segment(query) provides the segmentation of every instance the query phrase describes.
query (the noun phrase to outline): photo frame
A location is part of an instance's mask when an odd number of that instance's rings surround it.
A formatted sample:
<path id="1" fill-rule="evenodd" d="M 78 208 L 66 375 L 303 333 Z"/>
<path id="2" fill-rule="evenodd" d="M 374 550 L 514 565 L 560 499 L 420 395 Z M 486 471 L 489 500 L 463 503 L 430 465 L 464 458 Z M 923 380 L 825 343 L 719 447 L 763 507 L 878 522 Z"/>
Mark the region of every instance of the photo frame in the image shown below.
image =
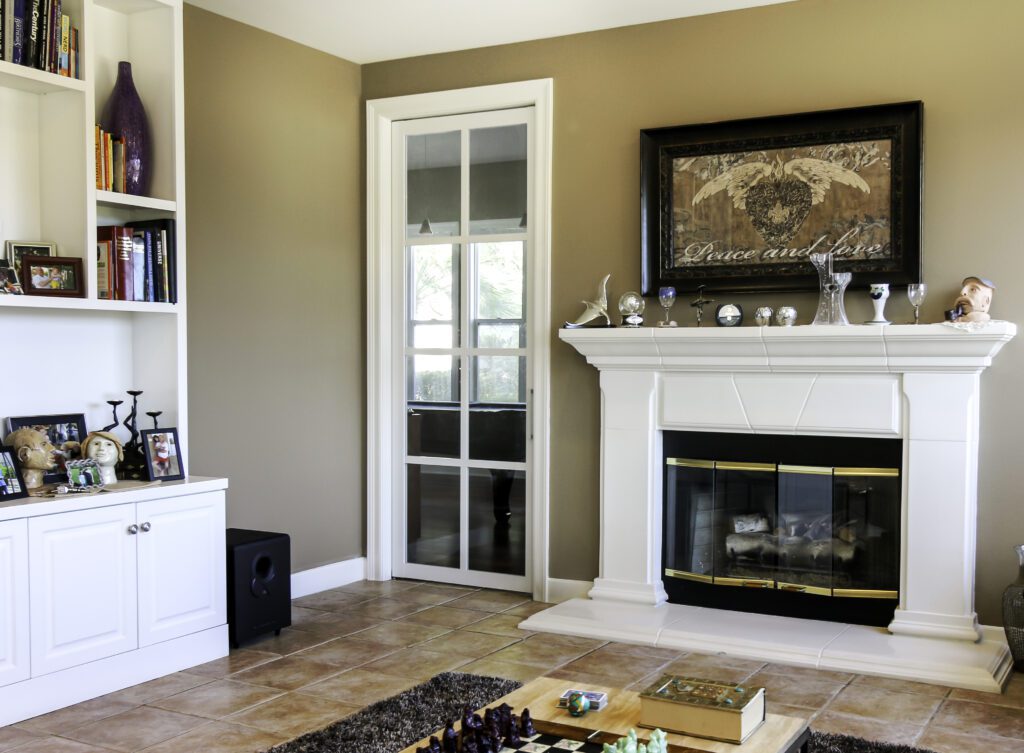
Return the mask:
<path id="1" fill-rule="evenodd" d="M 11 267 L 15 268 L 20 273 L 20 264 L 23 257 L 27 255 L 53 257 L 57 255 L 57 245 L 52 243 L 25 241 L 6 241 L 5 246 L 5 257 Z"/>
<path id="2" fill-rule="evenodd" d="M 84 284 L 82 259 L 72 257 L 65 257 L 26 255 L 21 258 L 21 281 L 24 292 L 28 295 L 70 297 L 84 297 Z"/>
<path id="3" fill-rule="evenodd" d="M 921 168 L 923 105 L 920 101 L 644 130 L 641 134 L 641 211 L 642 295 L 655 296 L 659 287 L 670 285 L 683 292 L 695 292 L 700 284 L 709 292 L 786 292 L 818 289 L 818 277 L 809 260 L 810 253 L 833 251 L 837 270 L 852 272 L 854 288 L 881 281 L 904 286 L 921 280 Z"/>
<path id="4" fill-rule="evenodd" d="M 25 484 L 15 449 L 12 447 L 0 445 L 0 503 L 16 500 L 29 496 L 28 490 Z"/>
<path id="5" fill-rule="evenodd" d="M 0 295 L 23 295 L 24 291 L 21 285 L 16 268 L 9 266 L 0 266 Z"/>
<path id="6" fill-rule="evenodd" d="M 51 471 L 44 474 L 43 480 L 44 484 L 64 482 L 67 476 L 66 462 L 70 460 L 77 460 L 81 458 L 81 444 L 87 436 L 84 414 L 59 414 L 22 417 L 10 417 L 7 421 L 8 434 L 20 428 L 34 428 L 44 433 L 54 447 L 58 465 Z"/>
<path id="7" fill-rule="evenodd" d="M 145 457 L 146 467 L 149 480 L 156 481 L 180 480 L 185 478 L 185 470 L 180 451 L 180 444 L 176 428 L 145 429 L 141 433 L 141 440 Z"/>

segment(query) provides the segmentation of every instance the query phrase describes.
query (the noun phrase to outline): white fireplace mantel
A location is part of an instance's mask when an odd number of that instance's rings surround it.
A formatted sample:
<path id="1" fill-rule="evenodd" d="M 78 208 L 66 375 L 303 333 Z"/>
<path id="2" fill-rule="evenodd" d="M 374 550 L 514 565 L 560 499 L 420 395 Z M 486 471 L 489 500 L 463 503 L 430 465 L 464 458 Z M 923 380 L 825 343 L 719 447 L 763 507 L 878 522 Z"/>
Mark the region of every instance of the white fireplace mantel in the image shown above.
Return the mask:
<path id="1" fill-rule="evenodd" d="M 591 601 L 568 602 L 529 618 L 524 628 L 630 639 L 704 650 L 713 645 L 747 656 L 886 674 L 994 690 L 1010 666 L 1005 645 L 983 640 L 974 608 L 980 374 L 1017 331 L 1014 323 L 993 322 L 970 330 L 945 324 L 835 327 L 643 328 L 564 329 L 558 333 L 600 371 L 601 403 L 600 574 L 590 592 Z M 859 662 L 825 623 L 668 605 L 661 578 L 663 430 L 886 437 L 903 439 L 902 551 L 900 601 L 888 633 L 860 637 L 882 648 Z M 808 633 L 810 644 L 780 652 L 750 632 L 773 633 L 765 626 L 794 635 Z M 718 638 L 700 637 L 692 619 L 701 612 Z M 662 607 L 672 607 L 680 622 L 675 632 Z M 951 664 L 947 672 L 921 668 L 938 660 Z M 888 654 L 900 653 L 928 660 L 903 663 Z M 615 615 L 630 615 L 622 626 L 614 627 Z M 637 625 L 657 625 L 652 634 Z M 890 641 L 905 639 L 897 650 Z M 934 651 L 945 645 L 942 658 Z"/>

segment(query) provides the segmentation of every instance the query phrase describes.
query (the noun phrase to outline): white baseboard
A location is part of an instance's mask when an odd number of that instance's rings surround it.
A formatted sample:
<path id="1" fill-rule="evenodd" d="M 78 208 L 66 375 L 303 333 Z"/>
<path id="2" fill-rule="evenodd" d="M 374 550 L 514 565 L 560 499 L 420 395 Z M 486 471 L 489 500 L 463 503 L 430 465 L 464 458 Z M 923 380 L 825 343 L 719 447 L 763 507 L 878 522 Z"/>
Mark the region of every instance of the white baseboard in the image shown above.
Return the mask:
<path id="1" fill-rule="evenodd" d="M 983 641 L 990 641 L 1007 644 L 1007 640 L 1004 628 L 1000 626 L 981 625 L 979 626 Z"/>
<path id="2" fill-rule="evenodd" d="M 586 598 L 588 592 L 593 586 L 593 581 L 585 581 L 551 578 L 547 578 L 547 601 L 551 603 L 559 603 L 574 598 Z"/>
<path id="3" fill-rule="evenodd" d="M 366 565 L 366 557 L 358 557 L 321 566 L 291 574 L 291 595 L 293 599 L 335 588 L 365 579 Z"/>

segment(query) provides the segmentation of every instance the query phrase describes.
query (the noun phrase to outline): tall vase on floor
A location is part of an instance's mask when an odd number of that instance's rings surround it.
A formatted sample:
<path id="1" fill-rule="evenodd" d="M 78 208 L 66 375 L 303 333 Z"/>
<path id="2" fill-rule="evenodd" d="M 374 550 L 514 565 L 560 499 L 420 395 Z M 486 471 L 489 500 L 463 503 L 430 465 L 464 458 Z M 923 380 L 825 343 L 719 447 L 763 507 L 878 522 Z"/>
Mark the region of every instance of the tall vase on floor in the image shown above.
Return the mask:
<path id="1" fill-rule="evenodd" d="M 101 127 L 116 138 L 120 135 L 124 136 L 125 194 L 144 195 L 148 193 L 151 176 L 151 141 L 148 121 L 143 104 L 133 82 L 131 63 L 122 60 L 118 65 L 118 75 L 112 92 L 104 108 L 101 120 Z"/>
<path id="2" fill-rule="evenodd" d="M 1015 549 L 1019 562 L 1019 574 L 1015 582 L 1008 586 L 1003 593 L 1003 620 L 1006 637 L 1014 660 L 1015 666 L 1018 671 L 1024 670 L 1024 545 L 1017 545 Z"/>

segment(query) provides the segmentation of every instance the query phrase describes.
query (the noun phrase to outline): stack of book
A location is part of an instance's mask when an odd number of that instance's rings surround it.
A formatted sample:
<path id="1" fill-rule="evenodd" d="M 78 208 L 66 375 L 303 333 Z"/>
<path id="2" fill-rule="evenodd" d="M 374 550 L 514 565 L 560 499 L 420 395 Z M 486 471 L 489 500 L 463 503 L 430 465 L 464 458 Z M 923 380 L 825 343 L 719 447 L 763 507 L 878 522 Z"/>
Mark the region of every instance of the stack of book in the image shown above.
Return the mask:
<path id="1" fill-rule="evenodd" d="M 77 27 L 73 26 L 69 15 L 63 12 L 62 0 L 0 0 L 0 60 L 74 78 L 80 78 L 79 57 L 79 32 Z"/>
<path id="2" fill-rule="evenodd" d="M 125 140 L 123 135 L 114 135 L 103 130 L 100 125 L 95 125 L 95 147 L 96 189 L 123 193 L 126 192 L 126 173 L 124 156 L 125 148 Z"/>
<path id="3" fill-rule="evenodd" d="M 172 218 L 133 222 L 132 226 L 102 226 L 97 228 L 97 290 L 99 299 L 177 303 L 175 222 Z"/>

